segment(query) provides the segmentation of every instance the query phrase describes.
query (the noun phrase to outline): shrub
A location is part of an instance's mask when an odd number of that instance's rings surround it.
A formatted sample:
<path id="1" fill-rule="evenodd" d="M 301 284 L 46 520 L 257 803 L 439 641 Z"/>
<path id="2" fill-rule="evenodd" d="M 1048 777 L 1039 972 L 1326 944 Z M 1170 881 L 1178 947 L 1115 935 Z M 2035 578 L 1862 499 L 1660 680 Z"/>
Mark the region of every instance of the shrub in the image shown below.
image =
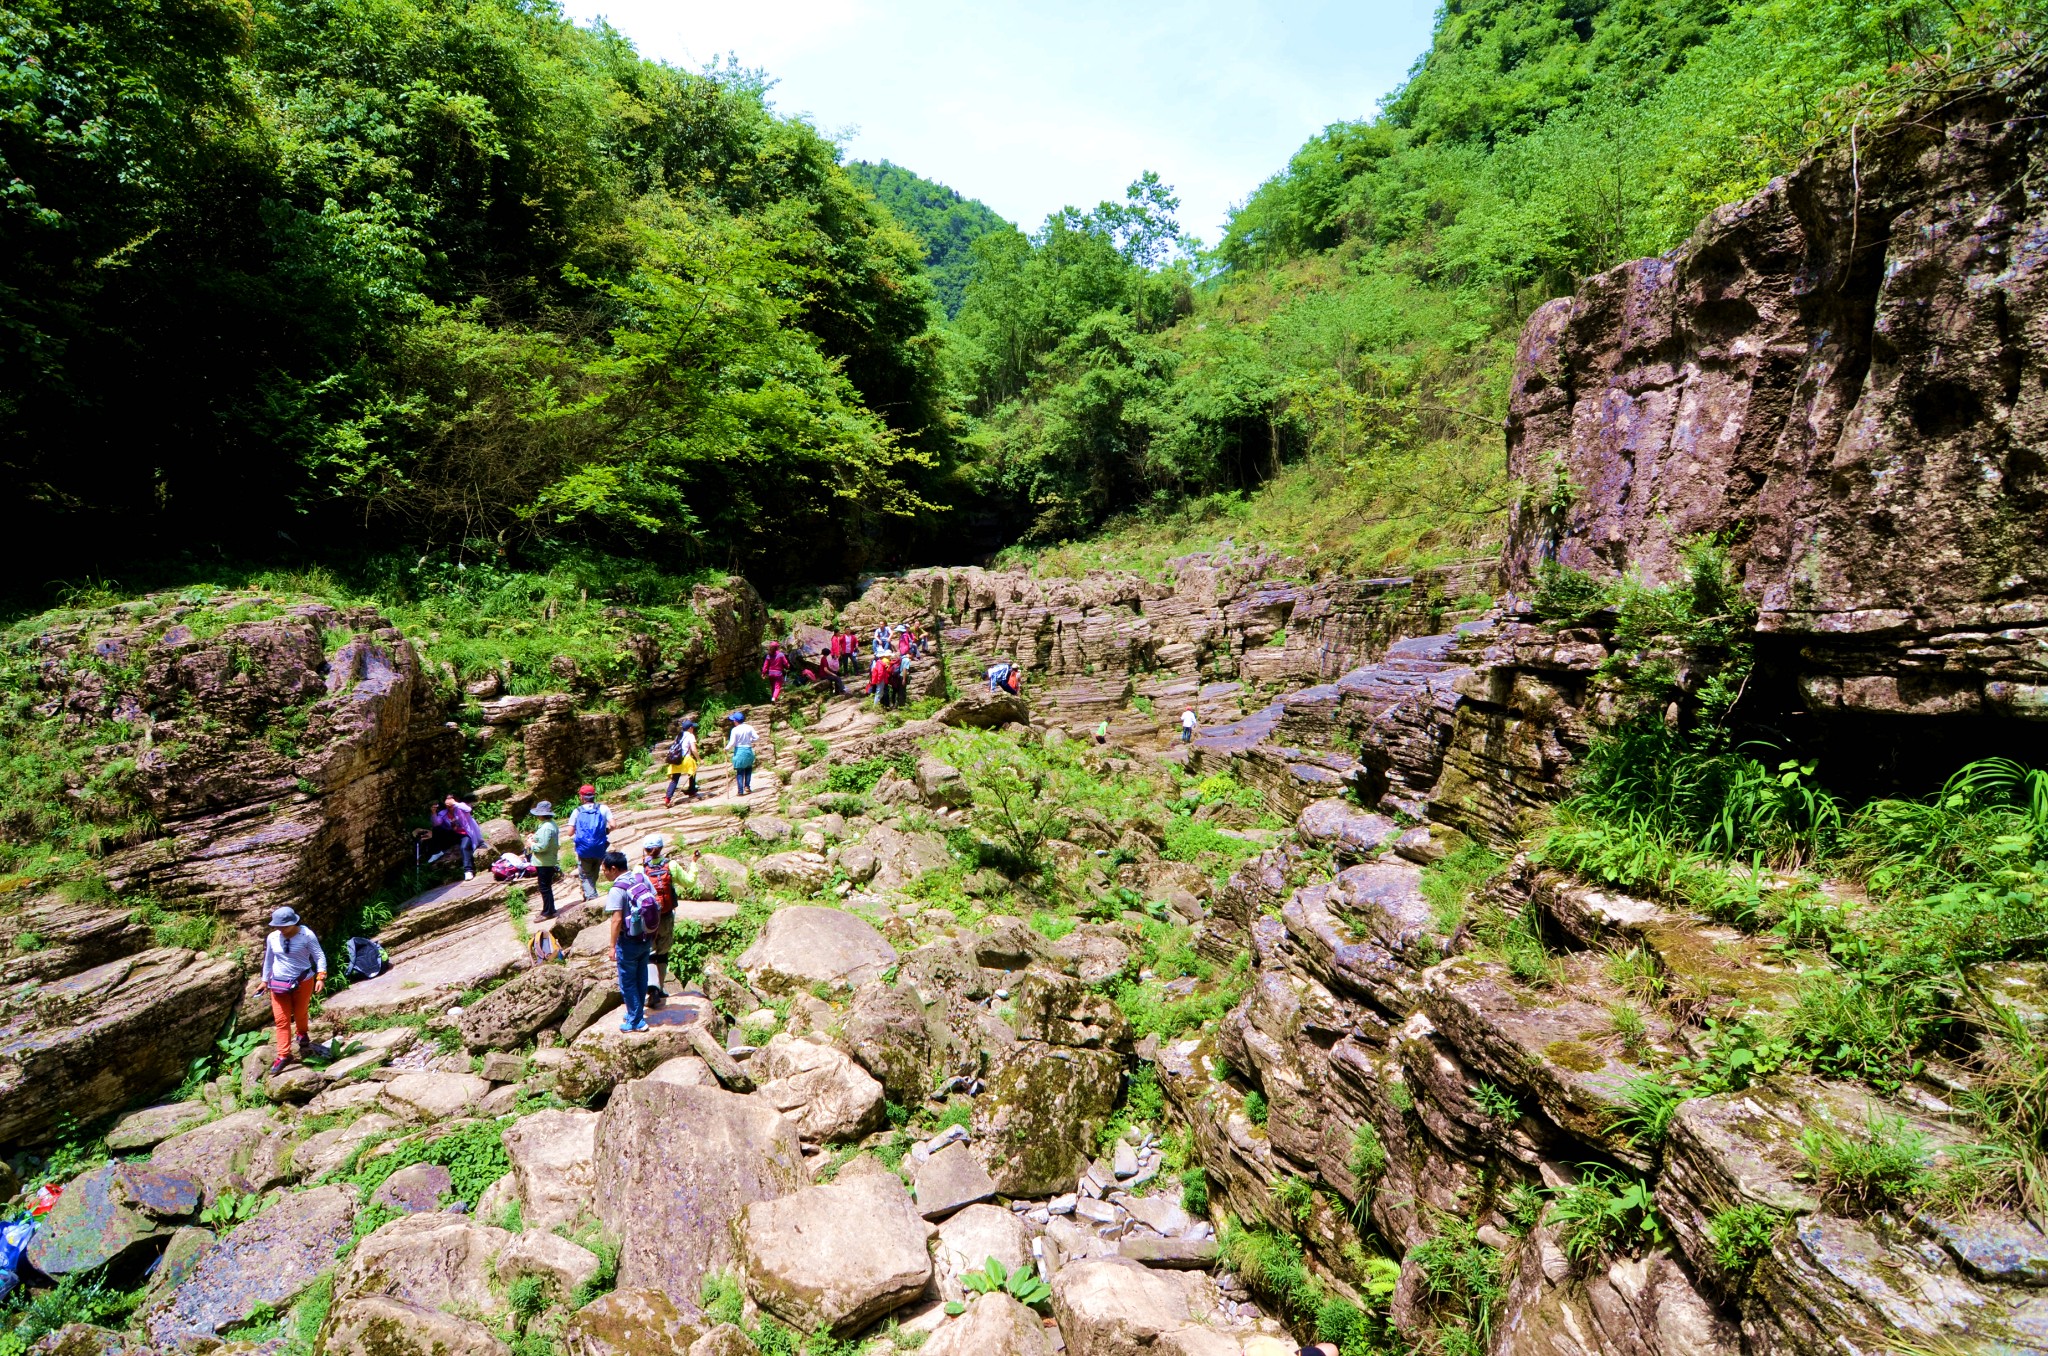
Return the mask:
<path id="1" fill-rule="evenodd" d="M 1313 1186 L 1299 1176 L 1290 1174 L 1275 1184 L 1271 1193 L 1275 1203 L 1298 1223 L 1306 1223 L 1313 1212 L 1315 1193 Z"/>
<path id="2" fill-rule="evenodd" d="M 1619 1172 L 1599 1164 L 1582 1165 L 1579 1182 L 1553 1190 L 1548 1219 L 1560 1227 L 1560 1237 L 1568 1256 L 1575 1261 L 1601 1256 L 1625 1241 L 1654 1242 L 1662 1237 L 1649 1187 L 1644 1182 L 1623 1177 Z"/>
<path id="3" fill-rule="evenodd" d="M 1623 1134 L 1637 1147 L 1650 1147 L 1662 1142 L 1678 1110 L 1692 1094 L 1658 1075 L 1644 1074 L 1630 1078 L 1621 1089 L 1624 1108 L 1609 1115 L 1609 1128 Z"/>
<path id="4" fill-rule="evenodd" d="M 1751 1202 L 1718 1211 L 1708 1222 L 1707 1232 L 1716 1262 L 1724 1271 L 1737 1275 L 1744 1274 L 1768 1251 L 1772 1240 L 1784 1219 L 1782 1213 L 1767 1205 Z"/>
<path id="5" fill-rule="evenodd" d="M 1264 1094 L 1259 1089 L 1252 1089 L 1245 1094 L 1244 1105 L 1247 1116 L 1256 1125 L 1263 1126 L 1267 1123 L 1269 1112 L 1269 1105 Z"/>
<path id="6" fill-rule="evenodd" d="M 408 1140 L 394 1150 L 371 1159 L 350 1176 L 365 1199 L 396 1170 L 417 1163 L 432 1163 L 448 1168 L 452 1179 L 450 1193 L 473 1209 L 481 1193 L 511 1169 L 503 1144 L 502 1131 L 497 1122 L 481 1121 L 465 1125 L 434 1140 Z"/>
<path id="7" fill-rule="evenodd" d="M 1191 1215 L 1200 1218 L 1207 1215 L 1210 1201 L 1209 1186 L 1205 1170 L 1198 1165 L 1184 1170 L 1180 1175 L 1182 1207 Z"/>
<path id="8" fill-rule="evenodd" d="M 1387 1171 L 1388 1155 L 1376 1129 L 1370 1122 L 1362 1122 L 1354 1132 L 1351 1149 L 1347 1165 L 1361 1194 L 1366 1191 Z"/>
<path id="9" fill-rule="evenodd" d="M 1449 1327 L 1439 1330 L 1440 1343 L 1448 1336 L 1454 1342 L 1461 1333 L 1469 1344 L 1464 1349 L 1479 1353 L 1490 1346 L 1494 1313 L 1506 1295 L 1506 1280 L 1499 1252 L 1477 1240 L 1475 1222 L 1439 1216 L 1435 1233 L 1411 1252 L 1433 1307 L 1450 1315 Z M 1452 1350 L 1451 1342 L 1443 1342 L 1445 1350 Z"/>

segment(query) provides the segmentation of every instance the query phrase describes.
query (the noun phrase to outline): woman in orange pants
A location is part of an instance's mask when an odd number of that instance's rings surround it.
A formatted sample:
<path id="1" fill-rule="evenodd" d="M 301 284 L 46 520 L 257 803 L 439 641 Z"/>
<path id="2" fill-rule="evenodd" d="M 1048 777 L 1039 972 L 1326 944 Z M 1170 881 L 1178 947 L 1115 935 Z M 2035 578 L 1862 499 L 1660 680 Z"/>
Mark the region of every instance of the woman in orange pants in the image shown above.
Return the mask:
<path id="1" fill-rule="evenodd" d="M 326 983 L 327 961 L 316 934 L 301 925 L 298 914 L 288 906 L 273 911 L 270 933 L 264 948 L 260 991 L 269 991 L 275 1025 L 277 1056 L 269 1072 L 274 1075 L 282 1071 L 293 1057 L 293 1037 L 295 1031 L 300 1055 L 310 1048 L 309 1014 L 312 997 Z"/>

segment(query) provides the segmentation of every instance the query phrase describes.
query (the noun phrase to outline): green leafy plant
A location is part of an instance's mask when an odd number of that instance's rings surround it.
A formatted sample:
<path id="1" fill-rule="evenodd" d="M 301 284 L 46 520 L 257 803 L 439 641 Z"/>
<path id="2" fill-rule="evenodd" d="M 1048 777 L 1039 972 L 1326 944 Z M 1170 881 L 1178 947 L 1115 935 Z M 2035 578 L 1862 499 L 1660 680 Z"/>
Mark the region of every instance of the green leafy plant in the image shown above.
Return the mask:
<path id="1" fill-rule="evenodd" d="M 963 1288 L 977 1295 L 1002 1292 L 1026 1306 L 1041 1307 L 1050 1301 L 1051 1290 L 1032 1268 L 1026 1265 L 1010 1271 L 997 1257 L 989 1256 L 981 1268 L 963 1273 L 960 1278 Z"/>
<path id="2" fill-rule="evenodd" d="M 1210 1202 L 1210 1194 L 1206 1171 L 1198 1164 L 1182 1171 L 1180 1177 L 1182 1206 L 1191 1215 L 1199 1219 L 1207 1215 Z"/>
<path id="3" fill-rule="evenodd" d="M 1598 1257 L 1626 1243 L 1651 1244 L 1663 1238 L 1655 1213 L 1654 1201 L 1648 1184 L 1599 1164 L 1581 1164 L 1578 1182 L 1552 1190 L 1548 1219 L 1560 1228 L 1560 1237 L 1567 1255 L 1576 1262 Z"/>
<path id="4" fill-rule="evenodd" d="M 1609 1128 L 1625 1135 L 1633 1145 L 1646 1148 L 1661 1143 L 1678 1111 L 1692 1093 L 1665 1079 L 1651 1074 L 1641 1074 L 1627 1079 L 1621 1090 L 1622 1108 L 1609 1114 Z"/>
<path id="5" fill-rule="evenodd" d="M 1514 1095 L 1489 1082 L 1482 1082 L 1468 1088 L 1468 1093 L 1476 1107 L 1490 1119 L 1503 1126 L 1510 1125 L 1520 1120 L 1522 1111 L 1519 1101 Z"/>
<path id="6" fill-rule="evenodd" d="M 238 1192 L 231 1188 L 225 1188 L 201 1210 L 199 1218 L 201 1223 L 218 1231 L 224 1232 L 254 1217 L 263 1209 L 264 1195 L 256 1192 Z"/>
<path id="7" fill-rule="evenodd" d="M 1298 1224 L 1306 1223 L 1312 1214 L 1315 1200 L 1315 1190 L 1311 1184 L 1299 1176 L 1290 1174 L 1280 1179 L 1273 1187 L 1271 1192 L 1274 1202 Z"/>
<path id="8" fill-rule="evenodd" d="M 1762 1203 L 1747 1202 L 1717 1211 L 1708 1222 L 1707 1234 L 1716 1263 L 1726 1272 L 1736 1275 L 1745 1274 L 1770 1248 L 1772 1241 L 1785 1218 L 1781 1212 Z"/>
<path id="9" fill-rule="evenodd" d="M 1247 1116 L 1255 1125 L 1264 1126 L 1267 1122 L 1269 1114 L 1269 1106 L 1265 1095 L 1259 1089 L 1251 1089 L 1245 1094 L 1244 1107 Z"/>
<path id="10" fill-rule="evenodd" d="M 1829 1124 L 1810 1125 L 1800 1134 L 1800 1148 L 1823 1191 L 1834 1200 L 1863 1209 L 1871 1209 L 1892 1202 L 1905 1202 L 1936 1184 L 1930 1168 L 1934 1144 L 1925 1133 L 1914 1128 L 1902 1117 L 1871 1110 L 1861 1127 L 1842 1128 Z"/>
<path id="11" fill-rule="evenodd" d="M 1431 1306 L 1444 1316 L 1437 1335 L 1441 1346 L 1478 1353 L 1490 1346 L 1495 1316 L 1508 1291 L 1501 1257 L 1495 1249 L 1478 1240 L 1475 1223 L 1446 1216 L 1438 1216 L 1431 1236 L 1411 1252 Z"/>

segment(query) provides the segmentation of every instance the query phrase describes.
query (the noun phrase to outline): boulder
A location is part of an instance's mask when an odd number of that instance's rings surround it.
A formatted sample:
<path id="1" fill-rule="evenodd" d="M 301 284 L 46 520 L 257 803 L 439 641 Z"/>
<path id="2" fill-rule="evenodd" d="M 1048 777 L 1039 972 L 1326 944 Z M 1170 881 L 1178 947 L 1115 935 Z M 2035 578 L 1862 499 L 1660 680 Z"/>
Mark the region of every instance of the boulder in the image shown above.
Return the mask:
<path id="1" fill-rule="evenodd" d="M 348 1124 L 319 1132 L 292 1147 L 291 1162 L 294 1173 L 306 1180 L 314 1180 L 325 1173 L 341 1166 L 357 1149 L 373 1140 L 401 1130 L 403 1124 L 395 1118 L 371 1111 Z"/>
<path id="2" fill-rule="evenodd" d="M 503 1140 L 526 1227 L 549 1230 L 562 1226 L 574 1226 L 583 1215 L 593 1212 L 595 1138 L 600 1114 L 582 1110 L 545 1110 L 520 1119 L 504 1130 Z"/>
<path id="3" fill-rule="evenodd" d="M 215 1115 L 213 1108 L 203 1101 L 191 1101 L 147 1107 L 123 1117 L 106 1136 L 109 1152 L 125 1154 L 150 1150 L 163 1141 L 205 1123 Z"/>
<path id="4" fill-rule="evenodd" d="M 247 1319 L 260 1305 L 279 1312 L 333 1265 L 337 1253 L 350 1240 L 357 1203 L 354 1187 L 334 1184 L 286 1196 L 206 1249 L 193 1264 L 187 1278 L 143 1322 L 152 1346 L 165 1351 L 211 1344 L 222 1330 Z"/>
<path id="5" fill-rule="evenodd" d="M 151 1154 L 150 1163 L 157 1171 L 194 1178 L 202 1184 L 208 1205 L 225 1189 L 245 1190 L 254 1185 L 249 1175 L 268 1176 L 263 1165 L 270 1156 L 268 1145 L 277 1127 L 268 1110 L 253 1108 L 242 1110 L 161 1142 Z"/>
<path id="6" fill-rule="evenodd" d="M 689 1349 L 689 1356 L 761 1356 L 760 1348 L 736 1324 L 721 1324 L 697 1340 Z"/>
<path id="7" fill-rule="evenodd" d="M 963 1315 L 942 1325 L 922 1348 L 924 1356 L 1054 1356 L 1055 1347 L 1035 1313 L 1005 1293 L 994 1293 L 976 1297 Z"/>
<path id="8" fill-rule="evenodd" d="M 882 1085 L 888 1098 L 906 1106 L 914 1104 L 929 1089 L 932 1048 L 924 1011 L 914 988 L 906 984 L 869 983 L 856 990 L 851 1007 L 843 1021 L 837 1044 Z"/>
<path id="9" fill-rule="evenodd" d="M 797 1039 L 786 1034 L 776 1034 L 754 1061 L 757 1075 L 764 1078 L 758 1094 L 791 1118 L 800 1139 L 816 1144 L 855 1140 L 881 1125 L 884 1107 L 884 1089 L 846 1054 L 829 1046 Z"/>
<path id="10" fill-rule="evenodd" d="M 1020 1038 L 1058 1045 L 1091 1048 L 1128 1048 L 1131 1040 L 1130 1026 L 1114 1002 L 1076 977 L 1032 967 L 1016 985 L 1012 1001 L 1016 1015 L 1013 1025 Z"/>
<path id="11" fill-rule="evenodd" d="M 839 852 L 838 867 L 854 884 L 865 884 L 873 878 L 879 868 L 879 860 L 873 849 L 865 844 L 856 842 L 845 846 Z"/>
<path id="12" fill-rule="evenodd" d="M 508 1349 L 491 1330 L 479 1322 L 382 1295 L 373 1295 L 337 1303 L 331 1312 L 319 1350 L 323 1356 L 508 1356 Z"/>
<path id="13" fill-rule="evenodd" d="M 480 1314 L 496 1313 L 503 1307 L 494 1290 L 492 1260 L 512 1238 L 506 1231 L 480 1223 L 466 1214 L 428 1212 L 404 1216 L 380 1227 L 360 1241 L 337 1276 L 333 1292 L 336 1302 L 371 1295 L 383 1295 L 432 1308 L 453 1307 Z"/>
<path id="14" fill-rule="evenodd" d="M 873 926 L 853 913 L 826 907 L 800 905 L 784 908 L 771 915 L 759 936 L 737 960 L 752 987 L 765 994 L 805 991 L 817 984 L 852 989 L 876 979 L 897 960 L 895 951 Z"/>
<path id="15" fill-rule="evenodd" d="M 968 1296 L 959 1279 L 964 1273 L 981 1270 L 990 1257 L 998 1259 L 1007 1271 L 1032 1265 L 1031 1234 L 1023 1220 L 1009 1209 L 993 1205 L 972 1203 L 939 1226 L 933 1254 L 935 1277 L 940 1297 L 949 1302 L 963 1302 Z"/>
<path id="16" fill-rule="evenodd" d="M 620 1032 L 616 1023 L 600 1022 L 581 1033 L 570 1047 L 567 1060 L 554 1071 L 555 1090 L 566 1100 L 585 1104 L 611 1091 L 615 1085 L 642 1078 L 660 1065 L 695 1051 L 692 1034 L 701 1028 L 701 1023 L 652 1025 L 646 1032 Z"/>
<path id="17" fill-rule="evenodd" d="M 708 853 L 698 860 L 692 893 L 705 897 L 723 894 L 732 898 L 746 898 L 751 886 L 751 873 L 746 863 L 723 855 Z"/>
<path id="18" fill-rule="evenodd" d="M 270 1102 L 299 1104 L 307 1102 L 328 1086 L 331 1076 L 327 1070 L 304 1064 L 293 1064 L 277 1074 L 265 1076 L 261 1082 L 262 1093 Z"/>
<path id="19" fill-rule="evenodd" d="M 791 851 L 766 855 L 753 862 L 754 878 L 769 889 L 784 889 L 807 895 L 816 892 L 830 880 L 832 866 L 823 855 L 812 851 Z"/>
<path id="20" fill-rule="evenodd" d="M 866 843 L 876 854 L 878 865 L 872 884 L 883 889 L 901 888 L 926 875 L 946 870 L 952 863 L 951 854 L 943 838 L 929 832 L 906 832 L 881 824 L 867 834 Z"/>
<path id="21" fill-rule="evenodd" d="M 716 1087 L 720 1084 L 706 1061 L 699 1056 L 693 1054 L 680 1056 L 667 1060 L 645 1076 L 649 1080 L 688 1086 Z"/>
<path id="22" fill-rule="evenodd" d="M 1113 1108 L 1121 1084 L 1122 1062 L 1116 1054 L 1099 1050 L 1080 1050 L 1021 1041 L 1000 1056 L 1001 1061 L 987 1076 L 985 1092 L 975 1099 L 973 1126 L 976 1151 L 1000 1192 L 1013 1197 L 1043 1196 L 1070 1188 L 1093 1150 L 1095 1136 Z"/>
<path id="23" fill-rule="evenodd" d="M 689 1356 L 692 1346 L 706 1332 L 693 1308 L 687 1315 L 664 1293 L 655 1289 L 619 1288 L 599 1297 L 572 1314 L 562 1332 L 562 1342 L 568 1356 Z"/>
<path id="24" fill-rule="evenodd" d="M 917 766 L 916 781 L 925 802 L 930 805 L 959 808 L 971 804 L 972 795 L 958 768 L 930 757 L 920 758 Z"/>
<path id="25" fill-rule="evenodd" d="M 382 1085 L 382 1102 L 392 1113 L 414 1122 L 431 1123 L 454 1118 L 470 1108 L 489 1092 L 491 1084 L 474 1074 L 445 1072 L 413 1072 L 399 1075 Z"/>
<path id="26" fill-rule="evenodd" d="M 589 981 L 562 965 L 538 965 L 524 972 L 465 1010 L 457 1026 L 463 1042 L 471 1051 L 512 1050 L 526 1043 L 546 1027 L 558 1025 L 582 994 Z"/>
<path id="27" fill-rule="evenodd" d="M 581 1286 L 595 1277 L 601 1267 L 600 1259 L 591 1251 L 551 1232 L 530 1230 L 513 1236 L 496 1258 L 495 1273 L 500 1283 L 508 1283 L 521 1276 L 536 1276 L 545 1281 L 555 1299 L 565 1300 L 574 1295 Z"/>
<path id="28" fill-rule="evenodd" d="M 1322 798 L 1311 801 L 1296 819 L 1296 830 L 1310 846 L 1329 849 L 1341 862 L 1356 862 L 1372 858 L 1403 835 L 1400 826 L 1385 816 L 1367 811 L 1348 801 L 1336 798 Z"/>
<path id="29" fill-rule="evenodd" d="M 591 985 L 573 1005 L 561 1023 L 560 1039 L 565 1042 L 572 1042 L 604 1016 L 623 1005 L 623 999 L 612 982 Z M 599 950 L 608 950 L 608 940 Z M 577 940 L 580 945 L 582 939 L 580 935 Z"/>
<path id="30" fill-rule="evenodd" d="M 888 806 L 907 806 L 921 804 L 923 799 L 921 789 L 916 781 L 899 776 L 893 771 L 885 771 L 870 793 L 871 798 L 878 804 Z"/>
<path id="31" fill-rule="evenodd" d="M 789 822 L 779 816 L 771 814 L 748 815 L 744 825 L 744 833 L 755 841 L 765 843 L 777 842 L 788 838 L 792 830 Z M 756 878 L 761 877 L 757 862 L 755 870 Z"/>
<path id="32" fill-rule="evenodd" d="M 696 1296 L 708 1273 L 731 1269 L 737 1260 L 729 1227 L 749 1203 L 781 1197 L 799 1188 L 806 1178 L 793 1126 L 766 1101 L 714 1089 L 641 1081 L 620 1086 L 601 1115 L 595 1139 L 595 1187 L 587 1199 L 622 1244 L 618 1279 L 621 1286 L 658 1288 L 671 1295 Z"/>
<path id="33" fill-rule="evenodd" d="M 200 1259 L 216 1240 L 214 1231 L 196 1226 L 183 1226 L 173 1232 L 148 1279 L 144 1307 L 152 1308 L 173 1291 L 191 1274 Z"/>
<path id="34" fill-rule="evenodd" d="M 888 1175 L 867 1174 L 842 1183 L 809 1187 L 792 1195 L 748 1204 L 738 1229 L 749 1294 L 761 1308 L 804 1333 L 823 1327 L 840 1334 L 857 1330 L 922 1294 L 932 1274 L 925 1227 L 899 1181 Z"/>
<path id="35" fill-rule="evenodd" d="M 937 712 L 935 718 L 943 726 L 994 729 L 1006 724 L 1030 724 L 1030 705 L 1021 694 L 996 693 L 983 689 L 965 692 Z"/>
<path id="36" fill-rule="evenodd" d="M 192 1178 L 152 1172 L 142 1167 L 109 1162 L 71 1181 L 31 1238 L 24 1256 L 42 1275 L 57 1278 L 135 1259 L 172 1230 L 164 1221 L 196 1212 L 200 1201 L 200 1185 Z"/>
<path id="37" fill-rule="evenodd" d="M 495 1084 L 517 1083 L 524 1078 L 526 1071 L 526 1060 L 518 1054 L 501 1051 L 492 1051 L 481 1058 L 477 1073 L 488 1082 Z"/>
<path id="38" fill-rule="evenodd" d="M 62 1114 L 86 1124 L 176 1085 L 194 1058 L 208 1052 L 242 992 L 241 970 L 232 959 L 178 948 L 156 948 L 36 985 L 32 1002 L 10 1003 L 0 1014 L 0 1128 L 0 1144 L 35 1141 L 56 1132 Z"/>
<path id="39" fill-rule="evenodd" d="M 1184 1286 L 1174 1277 L 1117 1257 L 1073 1260 L 1054 1274 L 1052 1304 L 1068 1350 L 1075 1356 L 1233 1356 L 1242 1350 L 1238 1343 L 1193 1320 Z"/>
<path id="40" fill-rule="evenodd" d="M 940 1219 L 975 1202 L 988 1200 L 996 1194 L 996 1184 L 966 1143 L 956 1141 L 945 1146 L 917 1166 L 915 1176 L 916 1199 L 921 1214 L 928 1219 Z"/>
<path id="41" fill-rule="evenodd" d="M 380 1184 L 370 1198 L 371 1206 L 380 1206 L 400 1214 L 412 1214 L 438 1211 L 443 1198 L 452 1191 L 452 1177 L 447 1167 L 438 1164 L 414 1163 L 398 1169 Z"/>

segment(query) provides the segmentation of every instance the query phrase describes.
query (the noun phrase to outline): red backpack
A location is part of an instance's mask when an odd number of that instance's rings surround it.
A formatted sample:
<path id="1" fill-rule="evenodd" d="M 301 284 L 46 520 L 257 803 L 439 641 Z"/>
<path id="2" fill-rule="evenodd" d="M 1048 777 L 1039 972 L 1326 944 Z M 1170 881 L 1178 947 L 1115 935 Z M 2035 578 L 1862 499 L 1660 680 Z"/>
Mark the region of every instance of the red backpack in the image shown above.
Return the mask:
<path id="1" fill-rule="evenodd" d="M 677 904 L 677 894 L 669 862 L 663 861 L 656 864 L 643 866 L 641 872 L 653 886 L 659 902 L 661 914 L 665 916 L 673 913 Z"/>

